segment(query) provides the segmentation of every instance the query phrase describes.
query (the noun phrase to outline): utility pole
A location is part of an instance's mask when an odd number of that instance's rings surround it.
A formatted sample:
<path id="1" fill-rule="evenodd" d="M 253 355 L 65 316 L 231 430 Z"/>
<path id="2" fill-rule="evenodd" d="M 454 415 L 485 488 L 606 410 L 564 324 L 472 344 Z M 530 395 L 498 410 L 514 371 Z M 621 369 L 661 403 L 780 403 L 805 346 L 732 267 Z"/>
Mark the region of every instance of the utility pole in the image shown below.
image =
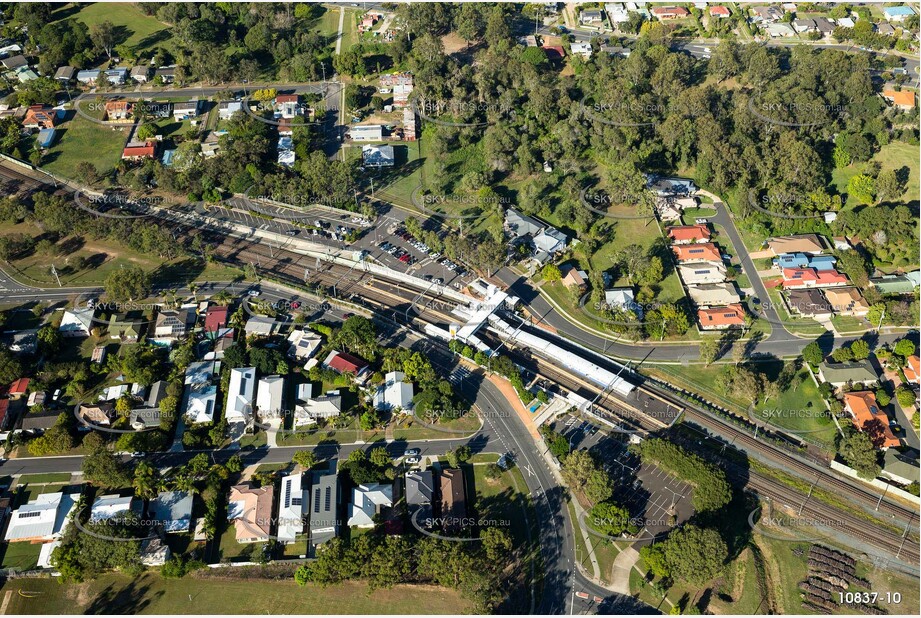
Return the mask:
<path id="1" fill-rule="evenodd" d="M 59 287 L 63 287 L 55 267 L 53 263 L 52 262 L 51 268 L 51 272 L 55 278 L 57 282 Z"/>

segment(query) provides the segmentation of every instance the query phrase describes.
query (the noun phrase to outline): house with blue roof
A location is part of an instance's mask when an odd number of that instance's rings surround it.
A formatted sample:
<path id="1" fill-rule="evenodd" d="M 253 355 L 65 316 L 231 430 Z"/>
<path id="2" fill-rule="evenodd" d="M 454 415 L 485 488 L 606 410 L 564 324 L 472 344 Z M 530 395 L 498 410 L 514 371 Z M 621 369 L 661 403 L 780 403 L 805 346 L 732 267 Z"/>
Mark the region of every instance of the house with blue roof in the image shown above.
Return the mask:
<path id="1" fill-rule="evenodd" d="M 802 253 L 784 253 L 775 258 L 772 263 L 775 268 L 784 269 L 795 269 L 812 268 L 818 271 L 827 271 L 835 269 L 836 257 L 829 255 L 813 255 Z"/>
<path id="2" fill-rule="evenodd" d="M 93 69 L 94 70 L 82 70 L 77 73 L 76 78 L 79 83 L 86 84 L 91 84 L 96 82 L 100 75 L 101 71 Z"/>
<path id="3" fill-rule="evenodd" d="M 883 9 L 884 14 L 887 21 L 903 22 L 907 18 L 914 14 L 913 9 L 909 6 L 890 6 Z"/>

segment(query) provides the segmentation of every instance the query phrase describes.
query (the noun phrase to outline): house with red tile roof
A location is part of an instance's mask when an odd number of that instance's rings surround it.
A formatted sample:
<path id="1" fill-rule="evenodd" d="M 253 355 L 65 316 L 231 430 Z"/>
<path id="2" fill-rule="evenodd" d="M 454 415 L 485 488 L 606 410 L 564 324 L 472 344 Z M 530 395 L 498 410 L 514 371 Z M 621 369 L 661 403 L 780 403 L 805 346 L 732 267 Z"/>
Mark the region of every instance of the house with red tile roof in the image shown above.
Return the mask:
<path id="1" fill-rule="evenodd" d="M 827 287 L 847 285 L 849 282 L 846 276 L 833 269 L 820 271 L 813 268 L 782 268 L 783 278 L 782 284 L 785 289 L 811 287 Z"/>
<path id="2" fill-rule="evenodd" d="M 227 337 L 234 335 L 232 330 L 227 328 L 228 320 L 229 308 L 225 306 L 214 305 L 207 308 L 204 325 L 205 334 L 214 337 L 222 336 Z"/>
<path id="3" fill-rule="evenodd" d="M 904 90 L 900 91 L 888 90 L 884 90 L 882 94 L 883 98 L 894 106 L 906 111 L 913 109 L 915 106 L 915 95 L 912 91 Z"/>
<path id="4" fill-rule="evenodd" d="M 706 225 L 700 224 L 693 225 L 667 227 L 666 231 L 673 244 L 705 243 L 710 240 L 711 234 L 709 229 Z"/>
<path id="5" fill-rule="evenodd" d="M 25 395 L 28 389 L 30 382 L 30 378 L 24 377 L 18 379 L 11 384 L 10 385 L 7 391 L 11 399 L 18 399 Z"/>
<path id="6" fill-rule="evenodd" d="M 656 7 L 651 9 L 651 14 L 661 20 L 675 19 L 688 16 L 689 12 L 686 8 L 674 6 L 667 6 L 663 7 Z"/>
<path id="7" fill-rule="evenodd" d="M 552 61 L 561 59 L 565 57 L 565 49 L 561 46 L 553 46 L 543 45 L 542 48 L 547 56 L 548 59 Z"/>
<path id="8" fill-rule="evenodd" d="M 325 360 L 323 365 L 340 373 L 351 373 L 358 376 L 368 370 L 368 364 L 364 360 L 344 352 L 340 352 L 333 350 Z"/>
<path id="9" fill-rule="evenodd" d="M 921 358 L 917 355 L 912 355 L 907 358 L 905 367 L 903 369 L 905 376 L 908 381 L 918 383 L 921 379 Z"/>
<path id="10" fill-rule="evenodd" d="M 147 158 L 156 158 L 156 142 L 147 142 L 143 143 L 133 142 L 127 144 L 123 151 L 122 160 L 139 160 Z"/>
<path id="11" fill-rule="evenodd" d="M 874 393 L 870 391 L 858 391 L 844 394 L 844 409 L 851 414 L 854 425 L 862 432 L 868 433 L 876 448 L 883 449 L 900 446 L 900 442 L 893 434 L 889 426 L 889 418 L 879 407 Z"/>
<path id="12" fill-rule="evenodd" d="M 722 330 L 737 327 L 741 327 L 745 325 L 745 310 L 741 304 L 736 303 L 723 307 L 707 307 L 699 309 L 697 313 L 698 321 L 702 330 Z"/>
<path id="13" fill-rule="evenodd" d="M 725 6 L 718 5 L 716 6 L 711 6 L 709 9 L 709 15 L 712 17 L 723 18 L 727 18 L 731 16 L 730 10 Z"/>
<path id="14" fill-rule="evenodd" d="M 697 244 L 679 245 L 674 245 L 672 248 L 678 262 L 711 262 L 722 263 L 722 258 L 719 249 L 712 243 L 695 243 Z"/>
<path id="15" fill-rule="evenodd" d="M 41 129 L 54 128 L 57 122 L 57 111 L 48 106 L 38 104 L 29 106 L 24 117 L 22 124 L 24 128 L 31 129 Z"/>

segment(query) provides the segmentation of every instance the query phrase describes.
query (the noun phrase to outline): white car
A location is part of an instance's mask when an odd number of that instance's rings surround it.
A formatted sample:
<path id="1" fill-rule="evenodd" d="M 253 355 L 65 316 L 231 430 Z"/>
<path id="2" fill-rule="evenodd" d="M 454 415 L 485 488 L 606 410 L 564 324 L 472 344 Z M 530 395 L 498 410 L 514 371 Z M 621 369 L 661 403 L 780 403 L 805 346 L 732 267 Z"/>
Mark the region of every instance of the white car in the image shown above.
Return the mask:
<path id="1" fill-rule="evenodd" d="M 699 218 L 695 219 L 695 224 L 697 224 L 704 225 L 709 224 L 709 220 L 705 218 Z"/>
<path id="2" fill-rule="evenodd" d="M 247 295 L 251 297 L 257 297 L 261 295 L 261 292 L 258 290 L 247 290 Z"/>

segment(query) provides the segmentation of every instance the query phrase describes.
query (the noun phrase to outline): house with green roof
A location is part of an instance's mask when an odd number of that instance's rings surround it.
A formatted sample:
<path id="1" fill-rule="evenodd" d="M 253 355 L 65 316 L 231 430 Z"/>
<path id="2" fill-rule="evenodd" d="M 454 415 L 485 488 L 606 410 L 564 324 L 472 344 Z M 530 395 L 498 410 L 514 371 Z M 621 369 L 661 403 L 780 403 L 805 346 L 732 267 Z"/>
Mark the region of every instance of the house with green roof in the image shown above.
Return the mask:
<path id="1" fill-rule="evenodd" d="M 822 362 L 819 366 L 819 378 L 837 388 L 850 384 L 874 384 L 878 382 L 878 374 L 868 359 L 838 363 Z"/>
<path id="2" fill-rule="evenodd" d="M 125 315 L 113 314 L 110 318 L 108 326 L 109 339 L 118 340 L 124 343 L 132 343 L 137 342 L 141 334 L 142 322 L 139 320 L 129 318 Z"/>

